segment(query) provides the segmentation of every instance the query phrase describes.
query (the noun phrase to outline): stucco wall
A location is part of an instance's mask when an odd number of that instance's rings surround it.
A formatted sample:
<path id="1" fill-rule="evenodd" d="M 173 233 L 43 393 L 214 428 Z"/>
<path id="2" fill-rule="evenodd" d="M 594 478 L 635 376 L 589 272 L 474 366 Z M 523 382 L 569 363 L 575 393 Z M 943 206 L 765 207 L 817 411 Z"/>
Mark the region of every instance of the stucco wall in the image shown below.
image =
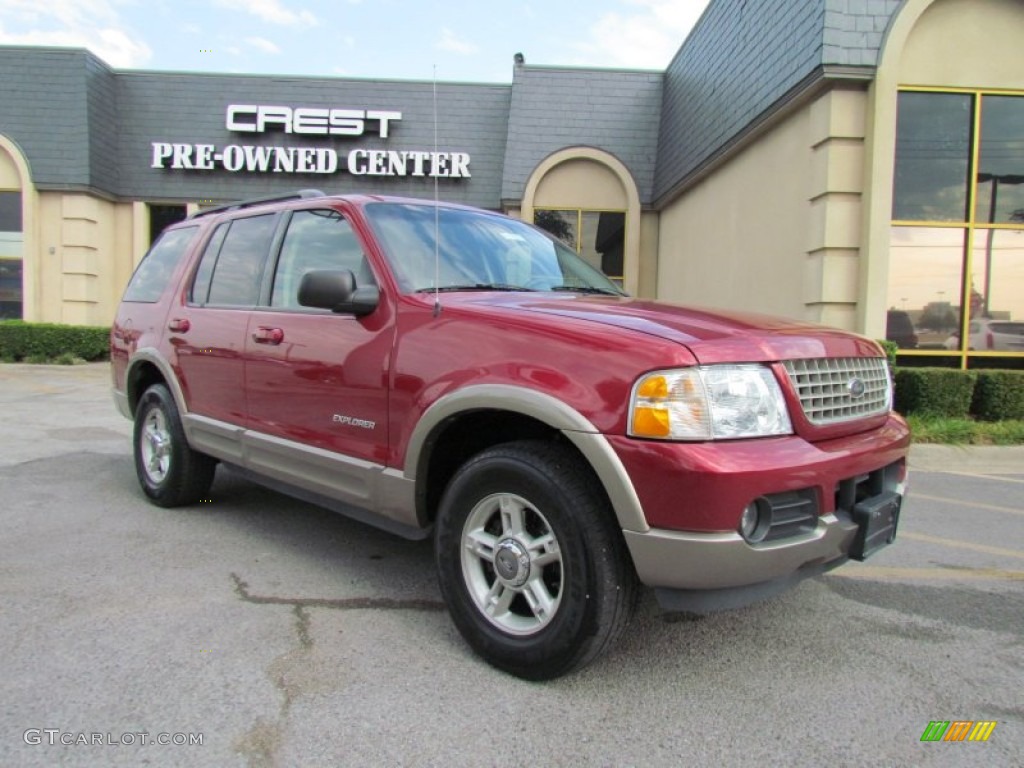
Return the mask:
<path id="1" fill-rule="evenodd" d="M 115 203 L 82 193 L 41 192 L 39 196 L 39 249 L 36 255 L 40 269 L 35 273 L 36 287 L 41 299 L 35 311 L 26 315 L 26 320 L 87 325 L 107 325 L 111 323 L 121 294 L 133 269 L 132 246 L 132 207 L 130 203 Z"/>
<path id="2" fill-rule="evenodd" d="M 629 206 L 625 190 L 616 175 L 607 167 L 592 160 L 580 158 L 569 160 L 558 165 L 545 174 L 538 186 L 534 201 L 534 208 L 557 207 L 573 207 L 593 209 L 624 210 Z"/>
<path id="3" fill-rule="evenodd" d="M 661 213 L 657 296 L 666 300 L 771 313 L 851 329 L 855 329 L 864 159 L 865 93 L 853 87 L 830 90 L 776 125 L 758 141 L 727 162 L 718 172 L 689 190 Z"/>
<path id="4" fill-rule="evenodd" d="M 930 85 L 948 87 L 1024 89 L 1024 60 L 1021 55 L 1024 38 L 1024 4 L 1018 0 L 938 0 L 927 9 L 916 23 L 900 58 L 899 70 L 901 83 L 907 85 Z"/>
<path id="5" fill-rule="evenodd" d="M 0 149 L 0 190 L 19 190 L 21 186 L 18 170 L 13 160 L 6 151 Z"/>

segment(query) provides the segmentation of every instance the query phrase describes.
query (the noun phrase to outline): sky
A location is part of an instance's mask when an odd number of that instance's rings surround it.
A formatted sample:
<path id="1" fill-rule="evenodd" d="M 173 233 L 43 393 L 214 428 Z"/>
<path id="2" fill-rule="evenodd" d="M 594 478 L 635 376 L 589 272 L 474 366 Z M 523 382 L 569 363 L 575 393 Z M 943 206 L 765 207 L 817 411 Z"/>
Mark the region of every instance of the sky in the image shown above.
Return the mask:
<path id="1" fill-rule="evenodd" d="M 0 0 L 0 44 L 87 47 L 114 68 L 231 73 L 283 74 L 424 80 L 448 82 L 510 83 L 515 53 L 522 52 L 528 64 L 664 70 L 707 4 L 709 0 L 519 0 L 501 3 L 482 0 L 19 0 Z"/>

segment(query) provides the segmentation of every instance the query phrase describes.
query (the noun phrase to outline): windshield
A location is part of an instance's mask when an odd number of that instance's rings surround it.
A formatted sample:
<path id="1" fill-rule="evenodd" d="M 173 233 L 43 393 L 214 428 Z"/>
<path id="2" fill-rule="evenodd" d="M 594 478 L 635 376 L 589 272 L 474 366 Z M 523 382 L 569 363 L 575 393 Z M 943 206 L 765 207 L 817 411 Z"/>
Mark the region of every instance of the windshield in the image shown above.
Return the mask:
<path id="1" fill-rule="evenodd" d="M 478 210 L 437 207 L 431 204 L 405 203 L 374 203 L 366 206 L 366 213 L 405 292 L 470 290 L 566 291 L 614 295 L 625 295 L 609 278 L 548 235 L 518 220 Z M 440 233 L 435 266 L 435 209 L 437 214 L 436 230 Z"/>

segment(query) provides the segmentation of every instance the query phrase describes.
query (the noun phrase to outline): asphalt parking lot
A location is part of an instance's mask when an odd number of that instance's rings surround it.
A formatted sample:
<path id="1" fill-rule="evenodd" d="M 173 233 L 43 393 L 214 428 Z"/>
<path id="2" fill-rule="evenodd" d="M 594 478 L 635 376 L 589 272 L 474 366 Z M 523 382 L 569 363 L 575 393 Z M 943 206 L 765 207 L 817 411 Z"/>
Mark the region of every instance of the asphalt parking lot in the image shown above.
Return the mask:
<path id="1" fill-rule="evenodd" d="M 220 471 L 208 502 L 176 511 L 148 505 L 137 488 L 130 452 L 130 425 L 112 407 L 106 366 L 61 367 L 1 365 L 0 375 L 0 588 L 4 610 L 0 636 L 0 766 L 182 765 L 187 766 L 411 765 L 418 766 L 577 765 L 616 766 L 742 765 L 1022 766 L 1024 761 L 1024 456 L 1020 449 L 915 449 L 911 485 L 897 542 L 864 564 L 852 563 L 758 606 L 699 619 L 662 614 L 648 594 L 626 639 L 614 652 L 577 674 L 547 684 L 522 683 L 482 664 L 462 642 L 440 604 L 429 543 L 411 543 L 270 492 Z M 930 721 L 995 721 L 986 742 L 921 742 Z"/>

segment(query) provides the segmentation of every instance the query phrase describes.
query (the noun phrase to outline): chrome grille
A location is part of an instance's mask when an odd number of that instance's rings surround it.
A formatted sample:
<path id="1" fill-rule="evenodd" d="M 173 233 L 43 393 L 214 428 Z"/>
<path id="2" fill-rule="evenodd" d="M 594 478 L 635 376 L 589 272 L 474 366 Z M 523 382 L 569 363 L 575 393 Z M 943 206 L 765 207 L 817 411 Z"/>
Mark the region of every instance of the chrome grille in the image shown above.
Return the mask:
<path id="1" fill-rule="evenodd" d="M 805 415 L 812 424 L 819 426 L 845 422 L 886 412 L 891 404 L 891 382 L 885 358 L 821 358 L 785 361 L 784 365 L 790 380 L 798 395 Z"/>

